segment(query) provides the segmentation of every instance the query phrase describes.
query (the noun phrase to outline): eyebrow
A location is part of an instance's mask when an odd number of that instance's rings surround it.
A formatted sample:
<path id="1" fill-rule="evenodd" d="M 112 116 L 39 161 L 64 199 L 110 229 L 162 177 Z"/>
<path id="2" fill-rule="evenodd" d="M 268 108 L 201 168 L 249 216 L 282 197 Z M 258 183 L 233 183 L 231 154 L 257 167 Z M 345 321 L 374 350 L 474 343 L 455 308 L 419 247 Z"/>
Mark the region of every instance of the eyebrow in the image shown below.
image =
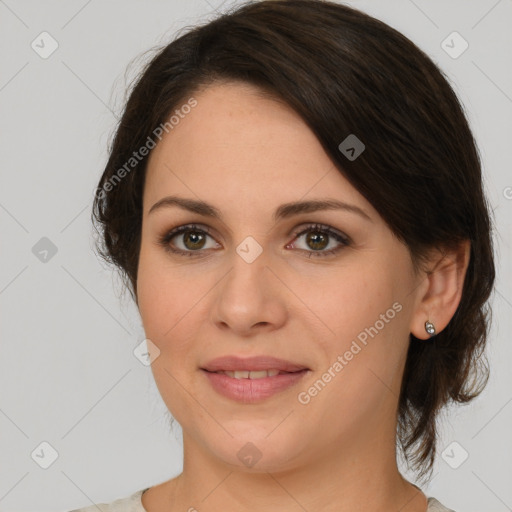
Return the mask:
<path id="1" fill-rule="evenodd" d="M 280 205 L 275 211 L 273 216 L 274 222 L 278 220 L 288 218 L 299 214 L 316 212 L 322 210 L 341 210 L 356 214 L 373 223 L 373 221 L 367 212 L 355 205 L 332 199 L 325 200 L 315 200 L 291 202 Z M 222 214 L 218 209 L 206 202 L 199 200 L 184 198 L 176 196 L 167 196 L 156 202 L 149 210 L 148 215 L 157 210 L 170 207 L 177 206 L 183 209 L 200 215 L 217 219 L 223 220 Z"/>

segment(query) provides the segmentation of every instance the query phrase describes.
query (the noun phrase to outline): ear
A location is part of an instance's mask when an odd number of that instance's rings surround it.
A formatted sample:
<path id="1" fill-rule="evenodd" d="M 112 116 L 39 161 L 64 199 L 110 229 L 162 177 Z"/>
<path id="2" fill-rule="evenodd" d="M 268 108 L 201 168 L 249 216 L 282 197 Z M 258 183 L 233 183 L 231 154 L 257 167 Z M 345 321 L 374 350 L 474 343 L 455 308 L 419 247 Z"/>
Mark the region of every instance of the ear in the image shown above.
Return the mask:
<path id="1" fill-rule="evenodd" d="M 411 332 L 416 338 L 425 340 L 431 338 L 424 327 L 427 320 L 434 324 L 436 335 L 445 328 L 455 313 L 461 299 L 464 281 L 470 257 L 470 240 L 464 240 L 456 249 L 447 249 L 442 252 L 436 251 L 429 261 L 429 269 L 426 273 L 424 286 L 420 287 L 417 305 L 411 321 Z"/>

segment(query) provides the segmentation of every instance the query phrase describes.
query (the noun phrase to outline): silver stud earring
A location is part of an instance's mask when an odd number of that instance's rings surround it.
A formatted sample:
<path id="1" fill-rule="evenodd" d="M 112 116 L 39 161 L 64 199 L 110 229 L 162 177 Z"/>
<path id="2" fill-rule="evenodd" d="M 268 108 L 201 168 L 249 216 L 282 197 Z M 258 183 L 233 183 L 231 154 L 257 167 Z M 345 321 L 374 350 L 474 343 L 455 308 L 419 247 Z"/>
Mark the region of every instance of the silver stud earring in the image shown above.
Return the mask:
<path id="1" fill-rule="evenodd" d="M 434 324 L 427 320 L 425 323 L 425 328 L 426 332 L 430 335 L 430 337 L 434 336 L 436 332 Z"/>

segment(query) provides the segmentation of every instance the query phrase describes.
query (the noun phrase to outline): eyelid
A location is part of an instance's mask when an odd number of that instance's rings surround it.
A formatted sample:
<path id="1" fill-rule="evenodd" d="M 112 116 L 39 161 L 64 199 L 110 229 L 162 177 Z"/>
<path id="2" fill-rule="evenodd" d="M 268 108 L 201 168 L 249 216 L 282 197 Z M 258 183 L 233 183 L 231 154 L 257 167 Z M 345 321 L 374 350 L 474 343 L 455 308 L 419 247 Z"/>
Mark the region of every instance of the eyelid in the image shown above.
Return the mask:
<path id="1" fill-rule="evenodd" d="M 168 252 L 182 253 L 180 254 L 187 253 L 193 254 L 195 252 L 204 252 L 204 250 L 192 251 L 183 251 L 178 249 L 174 250 L 170 248 L 170 240 L 188 231 L 194 231 L 203 232 L 209 236 L 213 239 L 218 243 L 215 239 L 211 234 L 213 230 L 208 226 L 196 223 L 185 224 L 179 225 L 166 231 L 158 237 L 157 243 L 163 246 Z"/>
<path id="2" fill-rule="evenodd" d="M 311 222 L 309 223 L 302 223 L 301 226 L 295 228 L 292 232 L 293 236 L 297 237 L 309 231 L 317 230 L 321 232 L 327 232 L 331 234 L 335 234 L 339 236 L 346 244 L 353 243 L 350 237 L 344 233 L 334 228 L 329 225 L 316 222 Z"/>

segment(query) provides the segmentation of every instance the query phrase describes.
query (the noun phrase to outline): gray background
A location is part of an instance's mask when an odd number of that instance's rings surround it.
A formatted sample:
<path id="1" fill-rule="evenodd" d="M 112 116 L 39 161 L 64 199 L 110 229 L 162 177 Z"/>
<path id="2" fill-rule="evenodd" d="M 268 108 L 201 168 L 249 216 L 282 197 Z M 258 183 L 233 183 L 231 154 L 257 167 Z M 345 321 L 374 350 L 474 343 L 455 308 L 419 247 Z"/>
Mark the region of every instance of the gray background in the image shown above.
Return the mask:
<path id="1" fill-rule="evenodd" d="M 139 316 L 128 295 L 120 298 L 121 281 L 94 256 L 90 220 L 92 192 L 107 160 L 106 147 L 122 105 L 126 87 L 125 70 L 133 60 L 127 79 L 134 76 L 141 61 L 134 59 L 149 48 L 170 41 L 179 28 L 207 20 L 232 4 L 220 0 L 132 1 L 71 0 L 67 1 L 0 0 L 0 94 L 1 164 L 0 219 L 2 231 L 0 277 L 1 326 L 0 391 L 0 511 L 59 511 L 112 500 L 175 476 L 181 471 L 182 448 L 180 430 L 170 431 L 166 409 L 156 390 L 150 368 L 141 364 L 131 351 L 145 338 Z M 496 235 L 498 275 L 496 292 L 493 298 L 494 320 L 488 352 L 493 373 L 485 392 L 470 405 L 449 410 L 445 416 L 438 452 L 455 442 L 437 462 L 431 484 L 423 489 L 459 512 L 512 511 L 512 377 L 510 373 L 512 316 L 511 256 L 512 182 L 511 167 L 512 87 L 510 59 L 512 48 L 512 0 L 447 1 L 405 0 L 387 1 L 367 0 L 347 2 L 392 25 L 417 43 L 446 73 L 465 106 L 483 158 L 486 187 L 498 229 Z M 469 48 L 457 58 L 449 57 L 440 44 L 455 30 L 469 42 Z M 44 30 L 50 33 L 60 46 L 45 60 L 30 45 Z M 32 248 L 46 236 L 58 250 L 43 263 Z M 38 465 L 51 451 L 40 444 L 46 440 L 58 453 L 58 459 L 46 470 Z M 465 452 L 470 456 L 454 470 Z"/>

